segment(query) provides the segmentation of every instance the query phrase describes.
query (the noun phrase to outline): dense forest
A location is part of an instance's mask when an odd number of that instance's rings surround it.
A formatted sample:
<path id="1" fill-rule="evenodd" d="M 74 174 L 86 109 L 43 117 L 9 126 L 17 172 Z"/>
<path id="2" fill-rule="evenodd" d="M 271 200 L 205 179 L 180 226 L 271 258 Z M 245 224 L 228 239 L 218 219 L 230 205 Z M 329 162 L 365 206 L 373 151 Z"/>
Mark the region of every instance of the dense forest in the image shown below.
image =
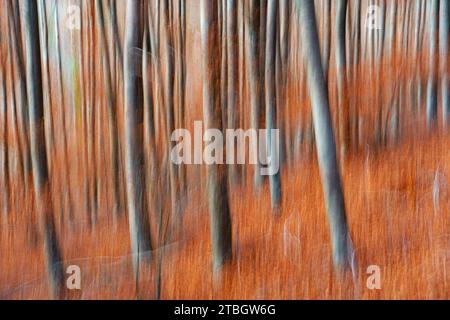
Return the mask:
<path id="1" fill-rule="evenodd" d="M 450 298 L 450 207 L 450 152 L 450 103 L 449 62 L 450 0 L 0 0 L 0 299 L 385 299 Z"/>

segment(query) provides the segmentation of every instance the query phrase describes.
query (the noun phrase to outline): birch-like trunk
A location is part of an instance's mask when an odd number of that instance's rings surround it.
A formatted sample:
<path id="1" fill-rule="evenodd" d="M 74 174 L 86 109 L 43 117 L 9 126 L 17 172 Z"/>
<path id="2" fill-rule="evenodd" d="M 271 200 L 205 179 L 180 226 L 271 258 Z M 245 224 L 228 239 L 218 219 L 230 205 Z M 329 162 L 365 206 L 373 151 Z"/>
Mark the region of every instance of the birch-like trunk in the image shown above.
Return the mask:
<path id="1" fill-rule="evenodd" d="M 323 69 L 321 65 L 321 58 L 314 6 L 314 0 L 297 0 L 297 5 L 300 13 L 299 18 L 299 23 L 301 24 L 302 46 L 304 49 L 304 56 L 306 59 L 308 88 L 311 100 L 314 128 L 321 179 L 324 191 L 325 206 L 327 211 L 330 228 L 334 266 L 339 271 L 346 271 L 350 266 L 350 257 L 352 252 L 349 231 L 346 218 L 344 198 L 336 153 L 336 147 L 329 106 L 329 100 L 324 78 Z"/>
<path id="2" fill-rule="evenodd" d="M 277 0 L 268 0 L 267 15 L 267 21 L 266 26 L 267 30 L 265 62 L 265 98 L 266 110 L 267 148 L 267 155 L 270 160 L 268 165 L 272 167 L 271 174 L 269 178 L 271 201 L 272 209 L 276 211 L 279 207 L 281 202 L 281 183 L 279 169 L 276 173 L 273 172 L 275 159 L 279 159 L 279 146 L 272 138 L 272 129 L 276 129 L 277 119 L 277 110 L 276 73 L 276 49 L 277 11 Z"/>
<path id="3" fill-rule="evenodd" d="M 137 271 L 141 252 L 151 250 L 151 242 L 150 231 L 147 212 L 144 211 L 144 190 L 145 186 L 144 171 L 143 128 L 143 95 L 142 80 L 138 76 L 138 70 L 136 70 L 136 62 L 133 55 L 134 50 L 140 47 L 143 37 L 143 8 L 141 0 L 127 0 L 126 25 L 124 52 L 124 84 L 125 106 L 124 119 L 125 123 L 124 127 L 125 135 L 125 166 L 127 203 L 131 243 L 131 247 L 133 256 L 133 269 Z"/>

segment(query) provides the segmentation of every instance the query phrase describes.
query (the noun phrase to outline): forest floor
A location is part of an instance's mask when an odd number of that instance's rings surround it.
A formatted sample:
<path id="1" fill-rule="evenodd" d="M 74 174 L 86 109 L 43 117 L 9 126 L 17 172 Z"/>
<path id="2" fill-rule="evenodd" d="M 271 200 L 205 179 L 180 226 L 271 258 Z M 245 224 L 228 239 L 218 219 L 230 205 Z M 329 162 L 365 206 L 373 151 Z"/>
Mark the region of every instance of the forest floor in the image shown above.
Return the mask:
<path id="1" fill-rule="evenodd" d="M 332 270 L 329 235 L 317 163 L 312 156 L 304 157 L 282 173 L 283 198 L 281 210 L 277 216 L 272 215 L 266 184 L 255 194 L 248 175 L 248 183 L 232 188 L 230 197 L 233 226 L 233 259 L 230 265 L 226 266 L 220 279 L 213 281 L 210 259 L 209 217 L 201 186 L 189 188 L 182 224 L 183 229 L 172 243 L 165 247 L 162 268 L 161 297 L 165 299 L 432 299 L 450 299 L 450 168 L 449 137 L 436 135 L 412 139 L 378 152 L 361 152 L 348 158 L 342 168 L 348 219 L 356 256 L 354 274 L 343 277 L 336 276 Z M 133 275 L 130 256 L 128 226 L 126 217 L 114 229 L 105 214 L 98 219 L 95 233 L 82 224 L 58 229 L 63 248 L 64 266 L 77 265 L 81 268 L 81 290 L 70 291 L 69 299 L 155 299 L 155 259 L 150 263 L 142 263 L 138 279 Z M 30 244 L 26 223 L 27 202 L 20 199 L 14 199 L 24 210 L 15 212 L 8 228 L 3 225 L 0 240 L 0 299 L 47 299 L 48 292 L 41 241 Z M 381 273 L 381 290 L 371 290 L 366 287 L 367 269 L 371 265 L 379 265 Z M 136 280 L 140 287 L 136 291 Z"/>

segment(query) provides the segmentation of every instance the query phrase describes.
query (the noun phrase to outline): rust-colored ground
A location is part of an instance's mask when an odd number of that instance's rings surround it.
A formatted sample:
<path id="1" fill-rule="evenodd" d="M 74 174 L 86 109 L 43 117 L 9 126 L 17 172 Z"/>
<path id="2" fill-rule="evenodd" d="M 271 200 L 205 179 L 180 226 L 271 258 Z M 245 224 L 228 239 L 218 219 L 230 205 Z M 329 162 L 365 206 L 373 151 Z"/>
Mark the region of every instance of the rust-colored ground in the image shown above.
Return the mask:
<path id="1" fill-rule="evenodd" d="M 183 232 L 179 239 L 164 249 L 162 289 L 162 298 L 216 299 L 221 298 L 250 299 L 386 299 L 449 298 L 450 258 L 449 185 L 450 169 L 447 148 L 450 143 L 450 137 L 424 137 L 419 140 L 409 140 L 400 146 L 378 153 L 362 153 L 347 161 L 343 169 L 344 183 L 349 222 L 357 257 L 357 266 L 354 277 L 339 279 L 334 276 L 331 267 L 328 229 L 316 162 L 306 158 L 283 172 L 283 209 L 278 217 L 272 216 L 265 187 L 255 196 L 250 183 L 245 187 L 231 189 L 234 247 L 233 263 L 226 267 L 223 277 L 213 285 L 210 264 L 209 225 L 208 214 L 199 188 L 191 188 L 183 222 Z M 78 264 L 82 271 L 82 288 L 79 292 L 71 294 L 71 298 L 90 299 L 111 299 L 136 298 L 135 280 L 131 271 L 127 223 L 124 219 L 115 231 L 107 220 L 100 218 L 95 234 L 83 227 L 61 230 L 65 265 Z M 17 218 L 8 229 L 2 229 L 0 246 L 1 258 L 0 297 L 10 299 L 48 298 L 42 248 L 30 246 L 23 223 L 26 216 L 17 211 Z M 154 298 L 154 264 L 141 268 L 139 297 Z M 382 286 L 381 290 L 366 289 L 366 270 L 369 265 L 380 265 Z"/>

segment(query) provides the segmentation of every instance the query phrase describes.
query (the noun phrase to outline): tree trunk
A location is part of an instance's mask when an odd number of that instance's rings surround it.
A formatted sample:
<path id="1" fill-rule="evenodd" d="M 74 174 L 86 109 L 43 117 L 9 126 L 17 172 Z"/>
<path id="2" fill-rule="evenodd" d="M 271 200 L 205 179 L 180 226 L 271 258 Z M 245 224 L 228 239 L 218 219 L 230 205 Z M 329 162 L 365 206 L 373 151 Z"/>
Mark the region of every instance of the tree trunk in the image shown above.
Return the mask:
<path id="1" fill-rule="evenodd" d="M 260 128 L 261 104 L 261 82 L 259 66 L 260 66 L 258 52 L 258 33 L 259 25 L 260 5 L 259 0 L 251 0 L 248 2 L 247 19 L 247 39 L 248 43 L 246 43 L 247 49 L 246 65 L 248 69 L 247 73 L 249 78 L 250 88 L 250 105 L 251 113 L 250 128 L 257 130 Z M 254 187 L 257 188 L 262 184 L 262 178 L 260 172 L 261 165 L 259 159 L 254 167 Z M 258 155 L 258 150 L 254 148 L 252 151 L 255 155 Z"/>
<path id="2" fill-rule="evenodd" d="M 321 59 L 314 6 L 314 0 L 296 0 L 300 13 L 299 19 L 302 26 L 304 57 L 306 57 L 307 73 L 307 79 L 312 106 L 312 110 L 317 151 L 322 183 L 324 190 L 325 205 L 327 210 L 330 227 L 334 265 L 337 271 L 346 271 L 350 266 L 349 261 L 352 250 L 350 244 L 350 239 L 345 210 L 344 197 L 336 154 L 336 148 L 330 113 L 328 95 L 326 88 L 323 71 L 321 64 Z"/>
<path id="3" fill-rule="evenodd" d="M 174 70 L 173 39 L 173 31 L 171 18 L 172 14 L 172 8 L 169 4 L 168 0 L 162 0 L 162 4 L 161 8 L 162 12 L 162 23 L 164 30 L 165 39 L 163 44 L 164 46 L 164 70 L 165 68 L 164 77 L 164 94 L 165 92 L 164 102 L 165 106 L 166 134 L 168 145 L 168 153 L 172 150 L 175 145 L 175 141 L 171 141 L 171 135 L 175 128 L 174 107 Z M 177 168 L 174 163 L 170 160 L 170 156 L 167 156 L 167 158 L 169 169 L 170 189 L 171 195 L 171 211 L 173 217 L 179 217 L 179 213 L 178 198 L 179 192 L 177 180 Z"/>
<path id="4" fill-rule="evenodd" d="M 336 25 L 336 36 L 335 40 L 336 46 L 336 69 L 338 93 L 338 109 L 339 119 L 338 123 L 339 133 L 339 139 L 341 150 L 341 155 L 344 155 L 349 141 L 349 111 L 347 87 L 346 64 L 346 24 L 347 0 L 337 0 Z"/>
<path id="5" fill-rule="evenodd" d="M 18 121 L 20 125 L 19 130 L 20 145 L 22 150 L 23 158 L 23 164 L 24 184 L 26 192 L 28 192 L 29 178 L 31 171 L 31 161 L 29 149 L 28 107 L 27 94 L 22 48 L 21 27 L 18 11 L 19 9 L 19 4 L 16 0 L 14 11 L 12 7 L 13 5 L 12 1 L 8 1 L 7 3 L 9 19 L 13 20 L 11 26 L 11 30 L 14 46 L 18 88 L 19 92 L 19 104 L 20 112 L 18 112 Z"/>
<path id="6" fill-rule="evenodd" d="M 324 77 L 327 84 L 328 82 L 328 73 L 330 56 L 331 38 L 331 0 L 323 0 L 323 36 L 324 36 L 323 40 L 324 46 L 322 52 L 322 61 L 324 72 Z"/>
<path id="7" fill-rule="evenodd" d="M 136 63 L 134 60 L 133 51 L 141 45 L 143 37 L 143 19 L 142 14 L 143 8 L 141 0 L 127 0 L 126 25 L 124 55 L 124 68 L 125 106 L 124 119 L 125 123 L 124 127 L 125 131 L 125 167 L 127 202 L 131 242 L 131 246 L 133 257 L 133 267 L 136 272 L 138 270 L 140 254 L 143 251 L 151 250 L 151 242 L 150 231 L 147 212 L 144 212 L 144 207 L 143 203 L 145 183 L 144 174 L 143 129 L 143 93 L 142 82 L 138 77 L 138 70 L 135 69 Z"/>
<path id="8" fill-rule="evenodd" d="M 103 74 L 105 81 L 106 89 L 107 111 L 108 109 L 109 140 L 111 163 L 111 169 L 113 196 L 113 216 L 115 221 L 119 218 L 121 211 L 120 195 L 119 164 L 118 127 L 117 122 L 115 96 L 112 87 L 110 57 L 108 51 L 108 46 L 107 42 L 104 18 L 103 8 L 101 0 L 96 0 L 96 7 L 98 28 L 100 29 L 100 44 L 102 51 L 102 57 L 101 55 L 103 70 Z"/>
<path id="9" fill-rule="evenodd" d="M 222 121 L 220 99 L 220 61 L 218 62 L 215 54 L 215 50 L 220 47 L 218 11 L 217 1 L 205 0 L 201 0 L 201 14 L 202 54 L 203 67 L 202 71 L 203 85 L 203 110 L 205 125 L 205 129 L 213 129 L 223 130 Z M 224 165 L 215 164 L 207 165 L 207 189 L 210 219 L 213 260 L 213 270 L 218 271 L 227 260 L 231 259 L 232 250 L 231 223 L 230 211 L 228 201 L 228 194 L 226 168 Z"/>
<path id="10" fill-rule="evenodd" d="M 435 126 L 437 119 L 437 62 L 438 54 L 437 56 L 438 48 L 438 35 L 439 5 L 439 0 L 431 0 L 431 6 L 429 16 L 430 21 L 429 42 L 429 57 L 428 55 L 429 63 L 429 72 L 427 88 L 427 100 L 426 104 L 427 112 L 427 124 L 429 128 Z"/>
<path id="11" fill-rule="evenodd" d="M 51 290 L 54 297 L 61 297 L 62 295 L 64 274 L 61 254 L 55 228 L 53 217 L 53 209 L 50 194 L 50 185 L 48 177 L 48 173 L 44 121 L 41 66 L 37 2 L 29 0 L 24 2 L 25 26 L 26 64 L 26 76 L 29 107 L 29 120 L 32 166 L 36 205 L 44 239 L 44 245 L 47 268 L 49 277 Z"/>
<path id="12" fill-rule="evenodd" d="M 7 135 L 8 137 L 8 126 L 7 103 L 6 81 L 5 68 L 3 64 L 3 59 L 0 55 L 0 82 L 1 89 L 0 112 L 1 129 L 0 136 L 0 174 L 2 193 L 0 213 L 0 220 L 4 226 L 8 226 L 9 204 L 9 187 L 8 144 Z"/>
<path id="13" fill-rule="evenodd" d="M 449 87 L 450 83 L 448 73 L 449 75 L 449 63 L 448 65 L 449 57 L 449 50 L 450 8 L 450 0 L 440 0 L 440 17 L 439 33 L 440 61 L 441 91 L 442 105 L 444 126 L 448 124 L 450 117 L 450 98 Z"/>
<path id="14" fill-rule="evenodd" d="M 236 129 L 236 116 L 238 87 L 238 38 L 237 15 L 237 0 L 227 0 L 227 49 L 227 81 L 227 129 Z M 229 178 L 232 183 L 236 182 L 237 177 L 236 164 L 229 164 Z"/>
<path id="15" fill-rule="evenodd" d="M 271 167 L 269 179 L 272 210 L 278 210 L 281 202 L 281 183 L 279 170 L 275 173 L 273 172 L 274 166 L 274 161 L 279 161 L 279 146 L 276 140 L 272 139 L 272 129 L 275 129 L 277 122 L 277 107 L 276 78 L 276 49 L 277 4 L 277 0 L 268 0 L 267 17 L 267 25 L 266 52 L 265 56 L 266 60 L 265 65 L 265 100 L 266 108 L 267 152 L 268 159 L 270 159 L 268 166 Z"/>

